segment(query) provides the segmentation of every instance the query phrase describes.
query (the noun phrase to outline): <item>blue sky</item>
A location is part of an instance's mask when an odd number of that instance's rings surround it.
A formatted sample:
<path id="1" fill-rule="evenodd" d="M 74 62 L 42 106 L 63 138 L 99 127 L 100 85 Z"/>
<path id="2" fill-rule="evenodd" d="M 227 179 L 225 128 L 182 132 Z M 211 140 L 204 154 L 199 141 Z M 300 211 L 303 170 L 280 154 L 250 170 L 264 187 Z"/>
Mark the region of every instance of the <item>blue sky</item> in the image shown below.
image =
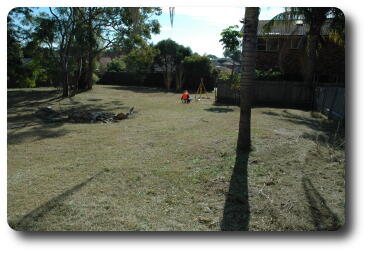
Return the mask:
<path id="1" fill-rule="evenodd" d="M 169 38 L 185 46 L 191 47 L 193 51 L 199 53 L 200 55 L 207 54 L 213 54 L 219 57 L 222 57 L 223 47 L 219 41 L 221 38 L 220 34 L 222 30 L 232 25 L 237 25 L 241 26 L 240 20 L 244 17 L 244 7 L 175 7 L 175 14 L 173 27 L 171 27 L 168 7 L 162 8 L 163 14 L 157 18 L 161 25 L 161 33 L 158 35 L 153 35 L 151 41 L 156 43 L 161 40 Z M 284 11 L 284 7 L 261 7 L 260 20 L 267 20 Z"/>
<path id="2" fill-rule="evenodd" d="M 241 26 L 240 20 L 244 17 L 244 7 L 175 7 L 174 25 L 171 28 L 169 12 L 169 7 L 162 7 L 162 15 L 156 17 L 159 21 L 161 25 L 161 32 L 157 35 L 152 35 L 151 42 L 156 43 L 161 40 L 170 38 L 182 45 L 191 47 L 191 49 L 201 55 L 206 54 L 212 54 L 222 58 L 223 47 L 219 41 L 222 30 L 232 25 L 237 25 Z M 259 18 L 261 20 L 267 20 L 284 11 L 284 7 L 261 7 L 261 10 Z M 48 12 L 48 8 L 43 7 L 39 9 L 35 12 L 44 11 Z"/>

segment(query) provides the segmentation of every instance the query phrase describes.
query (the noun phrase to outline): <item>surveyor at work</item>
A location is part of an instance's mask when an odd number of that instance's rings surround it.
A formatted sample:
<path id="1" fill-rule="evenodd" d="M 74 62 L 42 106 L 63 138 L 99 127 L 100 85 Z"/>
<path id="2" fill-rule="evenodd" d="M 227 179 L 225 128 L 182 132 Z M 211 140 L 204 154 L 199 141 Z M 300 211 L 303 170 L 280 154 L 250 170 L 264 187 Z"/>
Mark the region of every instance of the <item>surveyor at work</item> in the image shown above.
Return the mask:
<path id="1" fill-rule="evenodd" d="M 190 96 L 188 91 L 186 90 L 185 90 L 181 97 L 181 101 L 184 103 L 190 103 Z"/>

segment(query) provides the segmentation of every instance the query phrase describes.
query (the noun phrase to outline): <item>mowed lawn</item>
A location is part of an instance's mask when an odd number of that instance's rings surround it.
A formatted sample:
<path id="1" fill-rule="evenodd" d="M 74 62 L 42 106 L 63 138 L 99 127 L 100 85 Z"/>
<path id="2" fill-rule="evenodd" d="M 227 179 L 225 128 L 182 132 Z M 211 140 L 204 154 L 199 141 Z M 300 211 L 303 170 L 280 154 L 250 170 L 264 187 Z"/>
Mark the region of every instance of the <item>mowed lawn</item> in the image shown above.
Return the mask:
<path id="1" fill-rule="evenodd" d="M 345 152 L 341 142 L 331 130 L 330 122 L 323 118 L 313 118 L 310 112 L 290 109 L 256 108 L 252 109 L 252 131 L 253 151 L 248 155 L 235 153 L 238 130 L 239 108 L 235 106 L 214 105 L 214 93 L 209 98 L 189 104 L 181 104 L 179 94 L 146 88 L 96 85 L 92 91 L 79 94 L 72 98 L 60 99 L 55 88 L 8 89 L 8 179 L 8 221 L 10 226 L 17 230 L 43 231 L 47 230 L 128 231 L 150 231 L 177 230 L 181 231 L 236 230 L 336 230 L 345 223 Z M 136 112 L 132 118 L 114 123 L 75 123 L 69 122 L 47 123 L 40 121 L 34 114 L 37 108 L 51 105 L 54 110 L 65 110 L 70 108 L 119 113 L 126 112 L 133 106 Z"/>

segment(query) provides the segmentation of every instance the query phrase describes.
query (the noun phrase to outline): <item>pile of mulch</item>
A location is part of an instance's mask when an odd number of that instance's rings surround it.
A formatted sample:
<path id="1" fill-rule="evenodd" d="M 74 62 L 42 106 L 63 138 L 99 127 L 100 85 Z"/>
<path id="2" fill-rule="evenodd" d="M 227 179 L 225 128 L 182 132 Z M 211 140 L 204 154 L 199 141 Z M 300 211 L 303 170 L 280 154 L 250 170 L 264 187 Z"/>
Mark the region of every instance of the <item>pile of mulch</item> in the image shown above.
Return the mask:
<path id="1" fill-rule="evenodd" d="M 126 119 L 134 113 L 134 107 L 130 108 L 129 112 L 125 113 L 119 113 L 117 114 L 109 112 L 100 112 L 85 110 L 77 110 L 73 109 L 66 111 L 57 111 L 49 107 L 43 107 L 38 109 L 35 113 L 36 116 L 42 120 L 48 122 L 55 122 L 66 121 L 82 123 L 94 123 L 98 122 L 107 123 L 120 121 Z"/>

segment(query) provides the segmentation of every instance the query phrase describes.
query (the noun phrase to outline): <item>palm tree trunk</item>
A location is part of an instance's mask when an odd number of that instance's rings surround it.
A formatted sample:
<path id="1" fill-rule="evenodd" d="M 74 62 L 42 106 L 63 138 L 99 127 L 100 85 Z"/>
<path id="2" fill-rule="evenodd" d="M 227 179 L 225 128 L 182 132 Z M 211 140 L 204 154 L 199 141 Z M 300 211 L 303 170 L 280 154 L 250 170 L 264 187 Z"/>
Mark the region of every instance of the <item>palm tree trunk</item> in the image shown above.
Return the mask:
<path id="1" fill-rule="evenodd" d="M 252 89 L 254 85 L 255 77 L 256 48 L 257 38 L 257 33 L 259 12 L 259 7 L 247 7 L 245 10 L 244 27 L 243 44 L 242 61 L 242 65 L 240 85 L 240 116 L 237 149 L 241 151 L 249 151 L 251 146 L 251 137 L 250 133 L 251 125 L 251 111 Z"/>
<path id="2" fill-rule="evenodd" d="M 312 98 L 311 103 L 311 110 L 314 110 L 315 97 L 314 94 L 316 88 L 316 84 L 314 81 L 315 72 L 317 59 L 317 55 L 319 38 L 322 24 L 315 24 L 312 22 L 308 36 L 307 40 L 308 44 L 307 49 L 307 71 L 306 75 L 305 82 L 311 89 Z"/>

